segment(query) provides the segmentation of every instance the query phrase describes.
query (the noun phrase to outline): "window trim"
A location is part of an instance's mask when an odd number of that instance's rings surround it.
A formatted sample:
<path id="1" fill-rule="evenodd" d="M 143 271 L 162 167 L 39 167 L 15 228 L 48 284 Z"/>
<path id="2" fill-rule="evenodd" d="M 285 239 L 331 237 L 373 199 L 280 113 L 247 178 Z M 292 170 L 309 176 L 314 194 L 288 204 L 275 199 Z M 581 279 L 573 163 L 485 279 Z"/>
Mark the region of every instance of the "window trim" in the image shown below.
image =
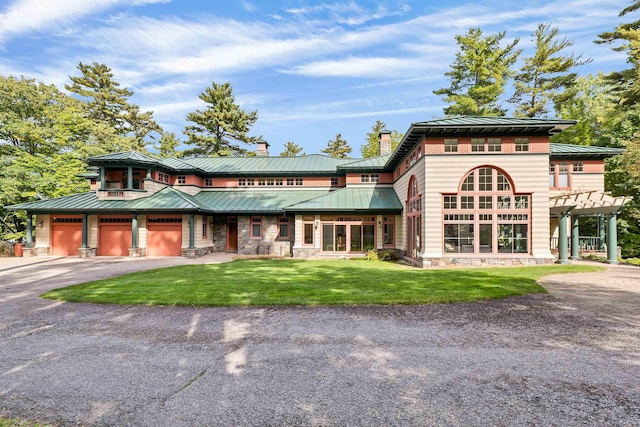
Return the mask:
<path id="1" fill-rule="evenodd" d="M 261 239 L 262 237 L 263 232 L 262 221 L 262 216 L 251 216 L 250 219 L 250 228 L 249 232 L 250 236 L 249 235 L 250 239 Z M 257 235 L 254 234 L 254 225 L 257 225 L 259 230 L 259 234 Z"/>

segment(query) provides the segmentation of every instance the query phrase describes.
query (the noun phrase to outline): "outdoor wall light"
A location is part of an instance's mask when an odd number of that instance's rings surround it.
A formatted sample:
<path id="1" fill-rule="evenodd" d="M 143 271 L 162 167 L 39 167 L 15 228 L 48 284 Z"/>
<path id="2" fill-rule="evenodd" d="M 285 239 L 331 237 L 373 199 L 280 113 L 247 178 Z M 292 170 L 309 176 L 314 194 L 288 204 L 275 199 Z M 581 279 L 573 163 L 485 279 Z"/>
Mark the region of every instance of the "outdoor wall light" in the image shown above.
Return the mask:
<path id="1" fill-rule="evenodd" d="M 316 220 L 315 223 L 315 229 L 317 230 L 319 227 L 319 220 Z"/>
<path id="2" fill-rule="evenodd" d="M 39 221 L 38 224 L 38 228 L 43 228 L 44 223 L 43 221 Z"/>

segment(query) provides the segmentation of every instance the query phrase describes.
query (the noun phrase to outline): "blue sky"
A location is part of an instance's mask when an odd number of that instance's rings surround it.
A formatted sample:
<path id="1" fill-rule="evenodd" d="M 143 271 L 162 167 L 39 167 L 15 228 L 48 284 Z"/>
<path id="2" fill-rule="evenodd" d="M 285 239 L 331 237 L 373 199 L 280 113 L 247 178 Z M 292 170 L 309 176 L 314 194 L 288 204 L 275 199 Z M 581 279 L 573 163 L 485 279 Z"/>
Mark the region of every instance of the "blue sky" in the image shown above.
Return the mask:
<path id="1" fill-rule="evenodd" d="M 156 120 L 167 130 L 184 139 L 185 114 L 204 106 L 197 96 L 212 82 L 231 82 L 237 100 L 245 109 L 258 110 L 259 119 L 251 131 L 271 143 L 271 155 L 278 155 L 288 140 L 302 146 L 307 154 L 317 153 L 340 132 L 353 149 L 352 156 L 357 157 L 375 120 L 386 121 L 388 129 L 403 132 L 413 123 L 443 116 L 444 102 L 431 91 L 448 85 L 445 75 L 457 51 L 454 35 L 464 33 L 471 27 L 481 27 L 486 35 L 506 30 L 508 40 L 519 36 L 524 57 L 532 52 L 531 34 L 541 21 L 558 27 L 562 35 L 574 40 L 573 52 L 592 58 L 593 62 L 577 70 L 582 74 L 624 69 L 624 56 L 592 41 L 600 34 L 633 17 L 617 17 L 630 0 L 487 1 L 439 1 L 365 0 L 334 2 L 290 0 L 281 1 L 237 0 L 0 0 L 0 75 L 24 76 L 63 87 L 70 75 L 77 75 L 76 63 L 98 61 L 112 67 L 116 80 L 136 93 L 131 101 L 154 113 Z"/>

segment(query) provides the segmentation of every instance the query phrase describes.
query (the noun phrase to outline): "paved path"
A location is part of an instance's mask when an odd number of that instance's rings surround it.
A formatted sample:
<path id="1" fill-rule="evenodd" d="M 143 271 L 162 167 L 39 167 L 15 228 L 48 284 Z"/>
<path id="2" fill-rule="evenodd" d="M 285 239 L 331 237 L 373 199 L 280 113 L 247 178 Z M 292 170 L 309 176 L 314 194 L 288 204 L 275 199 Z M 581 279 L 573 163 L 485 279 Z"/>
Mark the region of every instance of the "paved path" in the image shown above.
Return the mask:
<path id="1" fill-rule="evenodd" d="M 470 304 L 377 307 L 245 308 L 141 307 L 65 303 L 40 299 L 40 292 L 73 283 L 145 268 L 229 259 L 214 257 L 205 260 L 101 258 L 86 260 L 70 258 L 12 262 L 0 259 L 0 413 L 62 425 L 105 426 L 352 425 L 466 425 L 566 425 L 633 426 L 640 420 L 640 330 L 629 321 L 581 307 L 578 300 L 561 299 L 561 292 Z M 633 282 L 639 269 L 615 277 Z M 567 277 L 576 293 L 585 280 Z"/>

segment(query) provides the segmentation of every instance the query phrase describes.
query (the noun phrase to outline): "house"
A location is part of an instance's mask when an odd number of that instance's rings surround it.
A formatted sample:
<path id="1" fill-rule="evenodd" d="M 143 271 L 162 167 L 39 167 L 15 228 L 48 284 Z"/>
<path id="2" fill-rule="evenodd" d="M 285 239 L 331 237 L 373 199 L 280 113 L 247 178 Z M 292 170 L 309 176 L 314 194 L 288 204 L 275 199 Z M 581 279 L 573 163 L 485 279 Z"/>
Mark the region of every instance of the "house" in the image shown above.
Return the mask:
<path id="1" fill-rule="evenodd" d="M 596 239 L 599 245 L 607 248 L 609 262 L 616 262 L 616 215 L 630 198 L 614 198 L 604 192 L 604 159 L 620 153 L 618 149 L 554 144 L 548 138 L 576 123 L 569 120 L 460 116 L 411 124 L 398 147 L 391 153 L 390 131 L 381 132 L 379 157 L 364 159 L 338 159 L 320 155 L 293 157 L 268 157 L 268 144 L 260 143 L 255 157 L 159 159 L 136 152 L 115 153 L 90 158 L 87 179 L 91 179 L 91 192 L 15 205 L 7 209 L 28 211 L 26 255 L 99 256 L 180 256 L 195 257 L 214 252 L 230 251 L 245 254 L 293 256 L 297 258 L 362 256 L 370 249 L 394 251 L 421 266 L 456 264 L 496 264 L 503 265 L 548 263 L 557 260 L 567 262 L 569 245 L 572 257 L 578 257 L 580 216 L 600 216 L 608 225 Z"/>

